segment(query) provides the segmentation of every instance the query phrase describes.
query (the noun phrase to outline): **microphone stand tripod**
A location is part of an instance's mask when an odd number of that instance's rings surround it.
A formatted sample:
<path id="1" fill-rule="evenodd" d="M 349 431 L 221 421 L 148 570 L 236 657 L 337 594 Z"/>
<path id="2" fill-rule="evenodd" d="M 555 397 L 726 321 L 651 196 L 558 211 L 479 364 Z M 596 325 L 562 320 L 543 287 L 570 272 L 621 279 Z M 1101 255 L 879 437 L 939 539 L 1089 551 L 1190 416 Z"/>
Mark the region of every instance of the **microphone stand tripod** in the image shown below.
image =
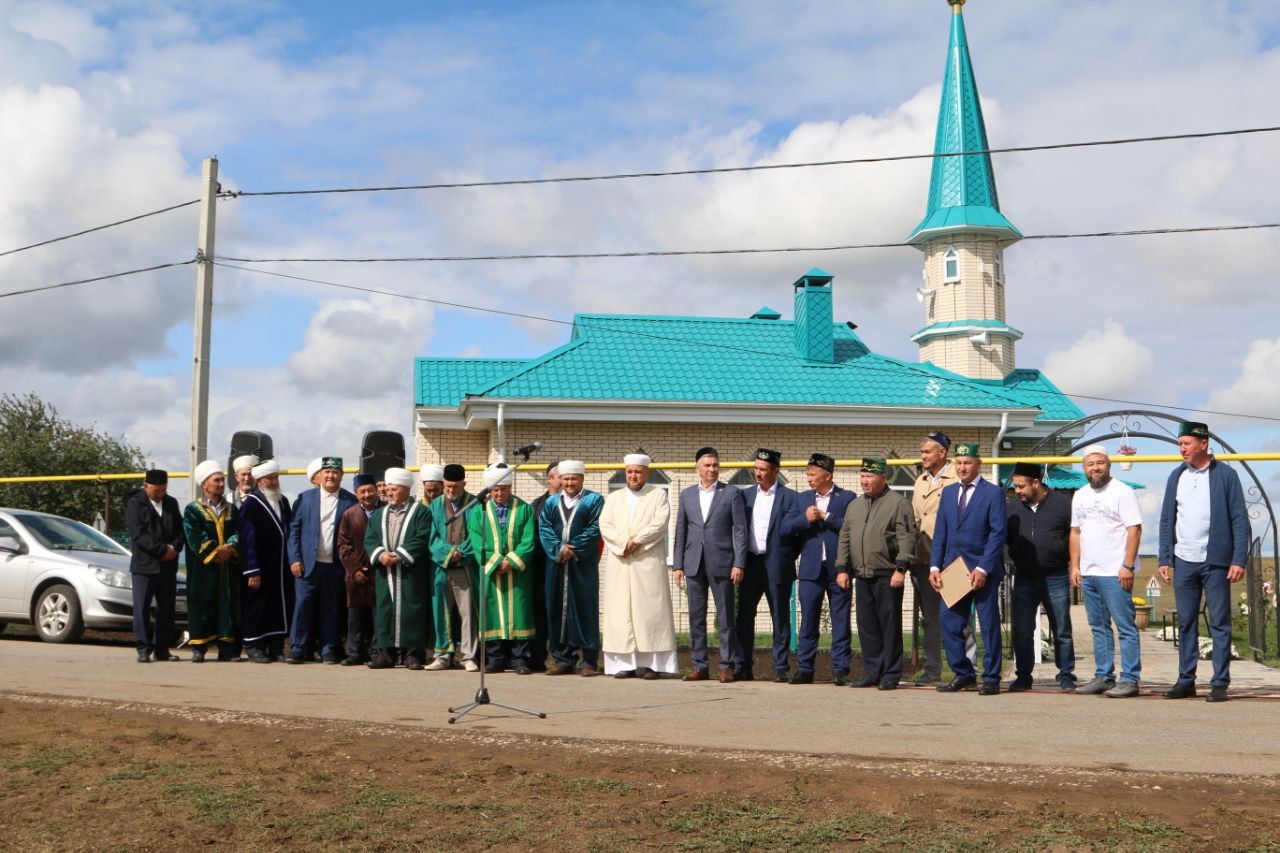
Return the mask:
<path id="1" fill-rule="evenodd" d="M 485 621 L 487 578 L 482 566 L 477 565 L 479 604 L 477 634 L 480 680 L 479 687 L 472 701 L 464 705 L 448 708 L 449 714 L 448 723 L 453 724 L 477 707 L 490 705 L 545 720 L 546 712 L 536 711 L 492 701 L 486 686 L 487 656 L 483 641 L 479 635 L 483 633 Z M 470 508 L 487 499 L 490 488 L 485 488 L 466 505 L 446 521 L 446 526 L 457 522 Z M 516 471 L 529 460 L 530 455 L 537 447 L 531 449 L 521 448 L 516 451 L 524 458 L 511 469 L 513 479 Z"/>

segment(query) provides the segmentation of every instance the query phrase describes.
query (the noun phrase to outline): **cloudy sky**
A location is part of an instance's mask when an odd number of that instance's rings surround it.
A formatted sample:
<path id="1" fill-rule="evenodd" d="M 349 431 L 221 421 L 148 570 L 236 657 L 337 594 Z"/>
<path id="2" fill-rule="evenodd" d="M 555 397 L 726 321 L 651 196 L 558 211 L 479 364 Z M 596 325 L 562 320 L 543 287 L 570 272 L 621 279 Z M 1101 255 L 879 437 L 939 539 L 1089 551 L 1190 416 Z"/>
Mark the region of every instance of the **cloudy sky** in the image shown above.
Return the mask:
<path id="1" fill-rule="evenodd" d="M 833 159 L 930 151 L 950 20 L 943 0 L 860 2 L 457 3 L 57 2 L 0 2 L 0 251 L 198 197 L 202 157 L 219 156 L 223 188 L 247 191 L 485 180 Z M 812 245 L 902 240 L 923 214 L 929 164 L 920 162 L 551 186 L 223 200 L 219 205 L 217 253 L 233 257 L 446 255 Z M 1024 331 L 1018 364 L 1042 367 L 1089 412 L 1114 407 L 1085 395 L 1280 418 L 1276 273 L 1280 235 L 1271 232 L 1022 243 L 1007 254 L 1009 320 Z M 1269 0 L 1185 3 L 973 0 L 965 17 L 992 143 L 995 147 L 1280 125 L 1280 5 Z M 532 356 L 566 340 L 567 326 L 443 308 L 232 270 L 217 269 L 210 444 L 221 449 L 234 429 L 267 429 L 287 465 L 330 451 L 353 457 L 366 428 L 410 429 L 414 355 Z M 790 315 L 790 281 L 815 264 L 835 274 L 836 308 L 878 352 L 914 359 L 920 256 L 913 248 L 820 254 L 673 259 L 376 265 L 287 264 L 269 270 L 564 320 L 581 311 L 747 315 L 766 303 Z M 122 280 L 0 300 L 0 391 L 38 393 L 68 416 L 123 435 L 163 466 L 186 469 L 195 268 L 188 266 Z M 1278 134 L 995 157 L 1003 210 L 1025 234 L 1277 221 Z M 193 257 L 197 210 L 192 207 L 94 235 L 0 258 L 0 292 Z M 1280 421 L 1205 415 L 1240 448 L 1280 451 Z M 1279 465 L 1259 467 L 1280 497 Z"/>

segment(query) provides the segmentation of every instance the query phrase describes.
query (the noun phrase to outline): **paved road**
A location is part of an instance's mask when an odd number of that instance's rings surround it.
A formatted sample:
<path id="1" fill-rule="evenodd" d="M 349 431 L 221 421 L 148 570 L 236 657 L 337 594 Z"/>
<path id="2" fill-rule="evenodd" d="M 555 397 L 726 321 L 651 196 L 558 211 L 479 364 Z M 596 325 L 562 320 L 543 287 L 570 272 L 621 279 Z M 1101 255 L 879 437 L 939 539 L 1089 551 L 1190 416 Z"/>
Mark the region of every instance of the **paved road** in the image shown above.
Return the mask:
<path id="1" fill-rule="evenodd" d="M 1280 744 L 1274 735 L 1280 716 L 1280 700 L 1268 689 L 1216 706 L 1198 700 L 1168 701 L 1153 695 L 1127 700 L 1061 695 L 1046 689 L 1026 694 L 981 697 L 973 693 L 942 695 L 923 687 L 892 692 L 764 683 L 720 684 L 503 674 L 488 679 L 493 700 L 546 711 L 547 719 L 534 719 L 490 706 L 463 718 L 457 729 L 735 749 L 759 749 L 803 753 L 1094 768 L 1280 775 Z M 27 638 L 0 636 L 2 691 L 442 728 L 447 728 L 447 706 L 465 703 L 476 693 L 477 676 L 459 672 L 378 671 L 313 664 L 301 666 L 175 662 L 137 665 L 130 647 L 107 645 L 48 645 Z M 1170 748 L 1181 741 L 1192 745 L 1193 756 L 1175 755 Z"/>

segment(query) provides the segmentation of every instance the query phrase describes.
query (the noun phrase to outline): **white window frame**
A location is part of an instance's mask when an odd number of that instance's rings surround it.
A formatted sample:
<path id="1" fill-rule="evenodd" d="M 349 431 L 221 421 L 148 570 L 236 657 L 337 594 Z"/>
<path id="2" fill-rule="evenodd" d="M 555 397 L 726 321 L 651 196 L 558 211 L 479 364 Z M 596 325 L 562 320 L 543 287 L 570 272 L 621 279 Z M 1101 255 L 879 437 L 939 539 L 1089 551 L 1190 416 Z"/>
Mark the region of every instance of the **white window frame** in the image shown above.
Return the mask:
<path id="1" fill-rule="evenodd" d="M 942 259 L 943 273 L 943 283 L 955 283 L 961 280 L 959 263 L 960 259 L 959 253 L 954 246 L 949 246 L 945 252 Z M 948 275 L 948 263 L 955 263 L 955 271 L 954 275 Z"/>

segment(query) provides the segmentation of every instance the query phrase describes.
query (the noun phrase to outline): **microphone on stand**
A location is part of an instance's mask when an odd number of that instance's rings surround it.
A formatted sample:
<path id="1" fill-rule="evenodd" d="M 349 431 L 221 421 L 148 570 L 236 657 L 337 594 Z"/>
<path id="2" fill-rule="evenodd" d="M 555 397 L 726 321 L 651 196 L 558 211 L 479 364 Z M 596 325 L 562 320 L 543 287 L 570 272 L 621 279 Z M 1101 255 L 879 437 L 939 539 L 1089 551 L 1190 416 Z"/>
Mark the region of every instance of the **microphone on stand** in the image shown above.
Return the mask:
<path id="1" fill-rule="evenodd" d="M 540 441 L 535 441 L 531 443 L 514 449 L 515 454 L 527 457 L 540 449 L 542 445 Z"/>

